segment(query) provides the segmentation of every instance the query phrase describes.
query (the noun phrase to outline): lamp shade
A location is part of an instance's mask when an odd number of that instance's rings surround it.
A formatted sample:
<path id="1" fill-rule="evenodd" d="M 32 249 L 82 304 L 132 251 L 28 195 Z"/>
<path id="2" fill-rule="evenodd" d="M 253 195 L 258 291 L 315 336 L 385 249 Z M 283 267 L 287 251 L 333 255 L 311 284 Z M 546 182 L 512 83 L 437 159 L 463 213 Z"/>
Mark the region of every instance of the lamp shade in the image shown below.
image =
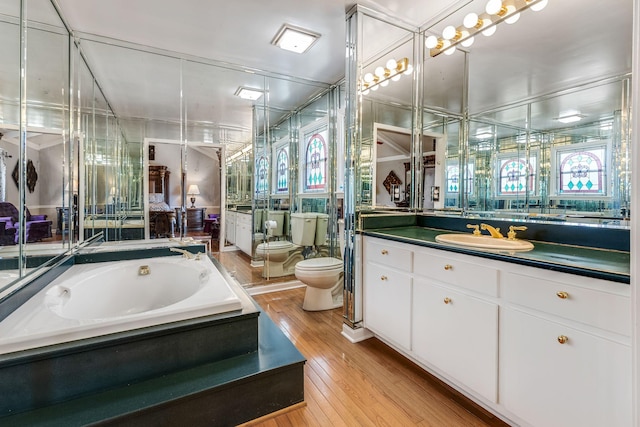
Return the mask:
<path id="1" fill-rule="evenodd" d="M 198 186 L 199 185 L 192 184 L 194 185 L 190 185 L 188 189 L 187 194 L 192 195 L 199 195 L 200 193 Z"/>

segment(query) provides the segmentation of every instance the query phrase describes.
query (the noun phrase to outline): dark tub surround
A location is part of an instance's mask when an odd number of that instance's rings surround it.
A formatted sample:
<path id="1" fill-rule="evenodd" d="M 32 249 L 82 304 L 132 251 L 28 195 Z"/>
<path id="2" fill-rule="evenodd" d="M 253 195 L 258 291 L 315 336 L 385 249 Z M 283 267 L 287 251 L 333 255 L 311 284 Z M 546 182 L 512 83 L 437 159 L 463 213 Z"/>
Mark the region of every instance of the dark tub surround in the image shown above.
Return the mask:
<path id="1" fill-rule="evenodd" d="M 362 234 L 433 248 L 562 272 L 624 283 L 630 283 L 629 229 L 606 228 L 598 226 L 539 223 L 435 216 L 418 214 L 411 216 L 403 215 L 396 217 L 385 215 L 361 215 Z M 435 237 L 439 234 L 455 232 L 471 233 L 466 224 L 486 223 L 501 229 L 505 235 L 511 225 L 526 225 L 528 230 L 518 232 L 517 238 L 531 241 L 534 245 L 534 250 L 523 252 L 516 252 L 492 250 L 484 250 L 436 242 Z"/>

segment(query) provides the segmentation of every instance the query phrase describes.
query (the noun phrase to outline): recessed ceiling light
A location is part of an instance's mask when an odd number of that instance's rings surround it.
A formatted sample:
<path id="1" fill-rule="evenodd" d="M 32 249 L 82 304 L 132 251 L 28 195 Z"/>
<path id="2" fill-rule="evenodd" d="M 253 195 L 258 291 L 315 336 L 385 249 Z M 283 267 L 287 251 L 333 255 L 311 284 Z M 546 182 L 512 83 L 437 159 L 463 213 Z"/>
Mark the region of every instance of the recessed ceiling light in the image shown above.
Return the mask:
<path id="1" fill-rule="evenodd" d="M 586 116 L 579 114 L 569 114 L 571 115 L 567 115 L 559 117 L 554 120 L 556 120 L 562 123 L 573 123 L 579 121 Z"/>
<path id="2" fill-rule="evenodd" d="M 302 53 L 309 49 L 317 40 L 320 36 L 320 34 L 304 29 L 292 26 L 288 24 L 284 24 L 280 29 L 274 38 L 271 43 L 283 49 L 298 53 Z"/>
<path id="3" fill-rule="evenodd" d="M 236 90 L 235 95 L 238 96 L 243 99 L 253 100 L 257 100 L 258 99 L 262 96 L 263 92 L 262 90 L 249 88 L 245 87 L 240 87 Z"/>

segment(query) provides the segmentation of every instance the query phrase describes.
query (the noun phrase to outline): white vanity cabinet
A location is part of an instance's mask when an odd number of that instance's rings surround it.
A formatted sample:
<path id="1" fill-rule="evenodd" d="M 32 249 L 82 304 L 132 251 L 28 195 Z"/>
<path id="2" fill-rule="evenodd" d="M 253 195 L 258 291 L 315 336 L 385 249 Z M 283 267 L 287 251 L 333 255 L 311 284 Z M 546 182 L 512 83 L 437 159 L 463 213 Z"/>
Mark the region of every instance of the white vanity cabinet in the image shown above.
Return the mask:
<path id="1" fill-rule="evenodd" d="M 508 272 L 504 277 L 505 303 L 501 317 L 500 362 L 500 401 L 506 408 L 533 426 L 631 426 L 631 352 L 629 340 L 631 322 L 629 297 L 625 295 L 629 286 L 557 273 L 555 278 L 565 278 L 561 281 L 549 280 L 543 277 Z M 569 282 L 581 282 L 590 287 L 572 286 Z M 527 269 L 530 274 L 537 274 L 537 270 Z"/>
<path id="2" fill-rule="evenodd" d="M 414 254 L 414 280 L 412 308 L 412 347 L 416 356 L 492 402 L 497 401 L 498 337 L 498 306 L 496 302 L 498 273 L 496 269 L 469 260 L 467 256 L 456 254 L 442 256 L 442 251 L 416 247 Z"/>
<path id="3" fill-rule="evenodd" d="M 236 211 L 226 210 L 225 215 L 225 238 L 227 242 L 234 245 L 236 240 L 235 236 L 236 230 Z"/>
<path id="4" fill-rule="evenodd" d="M 247 212 L 236 212 L 235 225 L 235 243 L 236 247 L 248 255 L 252 257 L 252 215 L 251 210 Z"/>
<path id="5" fill-rule="evenodd" d="M 364 278 L 365 286 L 363 291 L 364 305 L 364 321 L 367 328 L 406 350 L 410 350 L 411 315 L 410 311 L 411 299 L 411 281 L 412 251 L 404 247 L 405 245 L 378 239 L 373 240 L 365 239 L 364 256 L 366 260 L 364 267 Z"/>
<path id="6" fill-rule="evenodd" d="M 631 426 L 631 318 L 629 285 L 414 245 L 364 235 L 363 268 L 363 302 L 364 326 L 419 364 L 461 391 L 480 404 L 516 424 L 524 426 Z"/>

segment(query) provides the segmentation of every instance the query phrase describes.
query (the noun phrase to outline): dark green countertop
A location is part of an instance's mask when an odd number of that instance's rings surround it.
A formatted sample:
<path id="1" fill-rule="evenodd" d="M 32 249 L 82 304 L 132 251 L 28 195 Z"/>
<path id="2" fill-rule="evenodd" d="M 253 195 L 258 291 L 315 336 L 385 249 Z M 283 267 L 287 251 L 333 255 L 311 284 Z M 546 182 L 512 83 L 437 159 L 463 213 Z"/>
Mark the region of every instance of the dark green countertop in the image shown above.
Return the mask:
<path id="1" fill-rule="evenodd" d="M 630 256 L 629 252 L 591 248 L 533 241 L 534 247 L 531 251 L 520 252 L 478 249 L 436 242 L 435 237 L 440 234 L 448 234 L 453 232 L 446 230 L 414 226 L 372 229 L 361 231 L 363 235 L 378 237 L 385 239 L 464 254 L 562 272 L 601 279 L 630 284 Z"/>

